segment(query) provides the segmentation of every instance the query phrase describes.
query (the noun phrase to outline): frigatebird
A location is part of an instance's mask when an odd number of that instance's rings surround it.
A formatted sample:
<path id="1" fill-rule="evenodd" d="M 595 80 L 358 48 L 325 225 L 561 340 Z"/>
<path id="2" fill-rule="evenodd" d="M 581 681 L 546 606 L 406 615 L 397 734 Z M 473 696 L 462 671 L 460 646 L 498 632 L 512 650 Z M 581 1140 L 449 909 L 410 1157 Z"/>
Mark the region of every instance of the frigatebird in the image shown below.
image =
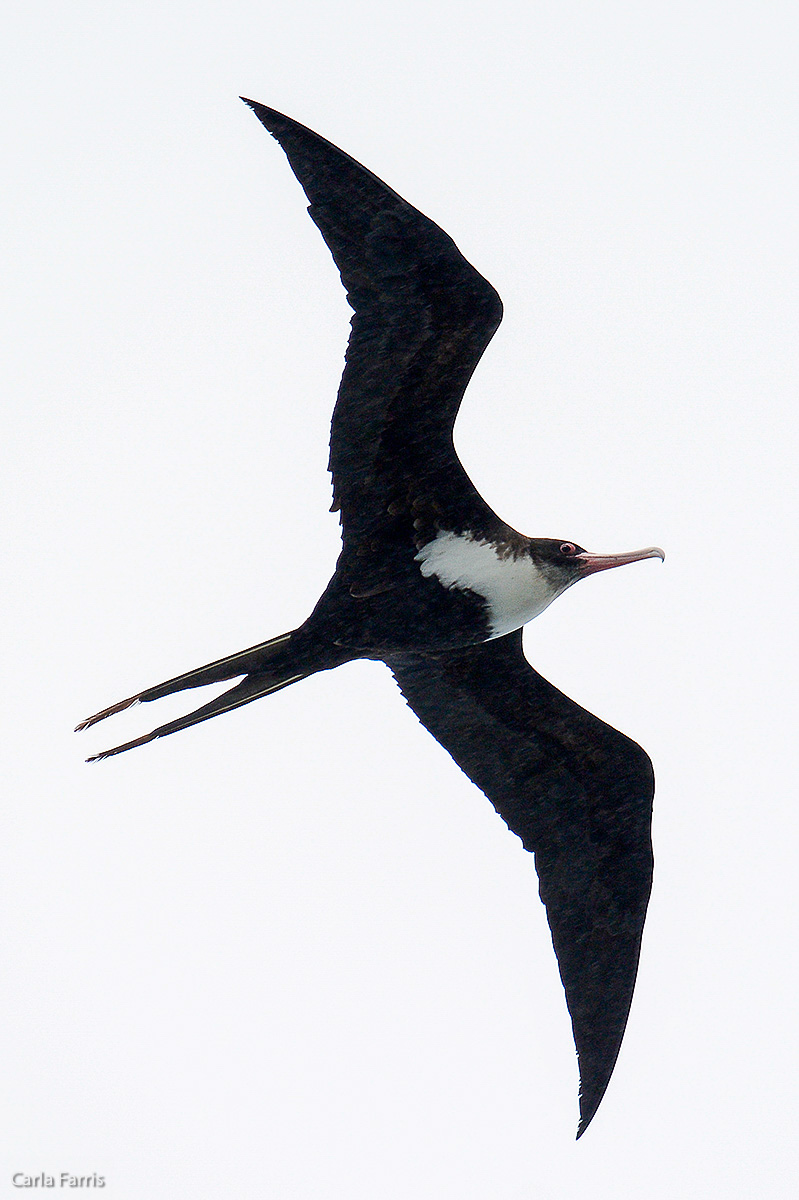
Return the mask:
<path id="1" fill-rule="evenodd" d="M 651 816 L 654 781 L 650 759 L 639 745 L 575 704 L 532 669 L 522 651 L 521 628 L 571 585 L 596 572 L 664 554 L 657 546 L 623 554 L 591 554 L 573 541 L 523 536 L 500 519 L 477 492 L 453 449 L 453 426 L 467 383 L 503 316 L 496 290 L 466 261 L 446 233 L 355 160 L 303 125 L 259 103 L 244 99 L 282 148 L 311 205 L 308 210 L 333 255 L 354 312 L 345 365 L 332 420 L 330 451 L 334 509 L 340 512 L 343 546 L 333 577 L 311 615 L 299 628 L 144 690 L 80 723 L 79 730 L 132 706 L 186 689 L 244 677 L 207 705 L 88 760 L 107 758 L 249 703 L 318 672 L 361 657 L 386 662 L 411 708 L 533 854 L 572 1023 L 580 1070 L 580 1137 L 597 1110 L 615 1065 L 629 1014 L 652 875 Z"/>

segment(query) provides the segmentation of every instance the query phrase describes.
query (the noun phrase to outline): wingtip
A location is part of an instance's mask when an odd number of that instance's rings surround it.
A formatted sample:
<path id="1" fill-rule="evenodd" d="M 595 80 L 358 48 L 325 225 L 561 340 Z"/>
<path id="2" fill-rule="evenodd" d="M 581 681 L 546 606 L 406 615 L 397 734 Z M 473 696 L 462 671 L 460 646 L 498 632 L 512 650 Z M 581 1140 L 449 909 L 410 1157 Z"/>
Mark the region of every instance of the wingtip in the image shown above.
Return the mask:
<path id="1" fill-rule="evenodd" d="M 269 107 L 259 102 L 244 96 L 240 96 L 241 101 L 252 109 L 258 118 L 263 121 L 263 114 L 271 118 L 276 117 L 285 120 L 289 120 L 284 115 Z"/>
<path id="2" fill-rule="evenodd" d="M 256 117 L 272 136 L 279 141 L 274 125 L 282 123 L 289 123 L 289 119 L 282 114 L 258 102 L 243 96 L 238 97 L 251 109 Z"/>
<path id="3" fill-rule="evenodd" d="M 285 114 L 260 102 L 241 96 L 240 98 L 254 113 L 256 117 L 271 135 L 282 145 L 281 138 L 286 134 L 291 132 L 309 135 L 324 143 L 324 139 Z"/>
<path id="4" fill-rule="evenodd" d="M 591 1111 L 591 1117 L 580 1117 L 577 1126 L 577 1132 L 575 1136 L 575 1141 L 579 1141 L 589 1126 L 594 1115 Z"/>
<path id="5" fill-rule="evenodd" d="M 581 1113 L 576 1134 L 576 1140 L 580 1140 L 580 1139 L 586 1131 L 596 1113 L 598 1107 L 597 1103 L 592 1110 L 584 1113 L 582 1111 Z"/>
<path id="6" fill-rule="evenodd" d="M 606 1093 L 610 1078 L 610 1072 L 604 1080 L 604 1084 L 594 1088 L 588 1093 L 581 1087 L 579 1095 L 579 1105 L 580 1115 L 576 1137 L 576 1141 L 581 1138 L 594 1118 Z"/>
<path id="7" fill-rule="evenodd" d="M 287 119 L 281 114 L 260 102 L 244 96 L 240 96 L 241 101 L 251 109 L 262 124 L 267 120 L 272 120 L 278 118 Z"/>

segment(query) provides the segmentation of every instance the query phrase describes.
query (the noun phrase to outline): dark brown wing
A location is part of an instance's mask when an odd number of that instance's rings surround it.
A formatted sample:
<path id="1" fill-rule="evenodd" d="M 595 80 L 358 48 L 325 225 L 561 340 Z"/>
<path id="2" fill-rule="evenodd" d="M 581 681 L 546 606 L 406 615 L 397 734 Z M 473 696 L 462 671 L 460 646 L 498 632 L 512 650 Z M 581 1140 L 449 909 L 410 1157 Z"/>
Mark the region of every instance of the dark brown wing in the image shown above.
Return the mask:
<path id="1" fill-rule="evenodd" d="M 355 315 L 331 431 L 330 468 L 333 474 L 334 502 L 342 514 L 345 575 L 369 573 L 369 556 L 392 545 L 408 550 L 443 513 L 450 527 L 492 531 L 498 521 L 471 483 L 454 452 L 452 430 L 464 390 L 502 315 L 502 303 L 492 286 L 464 259 L 449 236 L 361 165 L 314 132 L 271 109 L 247 100 L 262 123 L 279 142 L 310 202 L 309 213 L 321 231 L 339 269 Z"/>
<path id="2" fill-rule="evenodd" d="M 534 671 L 523 656 L 520 630 L 505 637 L 446 655 L 407 656 L 389 663 L 404 696 L 421 721 L 490 800 L 510 828 L 534 856 L 573 1027 L 580 1068 L 580 1136 L 597 1110 L 617 1059 L 631 1003 L 653 870 L 650 830 L 654 780 L 650 761 L 641 747 L 572 702 Z"/>

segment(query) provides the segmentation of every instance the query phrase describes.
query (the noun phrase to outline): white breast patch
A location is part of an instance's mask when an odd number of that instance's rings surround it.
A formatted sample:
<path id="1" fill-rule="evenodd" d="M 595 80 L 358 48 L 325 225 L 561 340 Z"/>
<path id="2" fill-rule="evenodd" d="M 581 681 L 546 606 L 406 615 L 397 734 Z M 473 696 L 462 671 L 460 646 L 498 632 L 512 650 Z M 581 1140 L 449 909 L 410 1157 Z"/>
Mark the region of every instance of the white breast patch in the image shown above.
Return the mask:
<path id="1" fill-rule="evenodd" d="M 521 627 L 545 609 L 558 593 L 528 555 L 500 557 L 493 543 L 474 539 L 469 534 L 459 535 L 449 531 L 440 530 L 433 541 L 426 544 L 415 556 L 424 577 L 435 576 L 445 588 L 467 589 L 484 598 L 488 606 L 491 638 L 499 637 Z"/>

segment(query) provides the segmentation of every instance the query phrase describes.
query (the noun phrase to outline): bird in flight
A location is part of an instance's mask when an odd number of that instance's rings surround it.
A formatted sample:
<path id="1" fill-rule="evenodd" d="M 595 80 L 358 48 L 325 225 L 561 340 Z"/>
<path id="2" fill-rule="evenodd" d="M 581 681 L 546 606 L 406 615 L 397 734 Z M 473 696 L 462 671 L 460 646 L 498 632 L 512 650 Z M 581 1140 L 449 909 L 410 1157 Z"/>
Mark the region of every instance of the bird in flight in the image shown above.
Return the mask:
<path id="1" fill-rule="evenodd" d="M 597 1110 L 616 1062 L 629 1012 L 652 876 L 651 813 L 654 782 L 650 760 L 640 746 L 571 701 L 532 669 L 522 651 L 521 629 L 571 585 L 596 572 L 664 554 L 657 546 L 621 554 L 592 554 L 570 540 L 525 537 L 500 519 L 477 492 L 453 449 L 453 426 L 468 381 L 502 318 L 502 304 L 494 288 L 465 260 L 447 234 L 356 161 L 302 124 L 258 103 L 244 100 L 280 144 L 310 203 L 308 210 L 333 255 L 354 313 L 345 366 L 332 419 L 330 447 L 334 510 L 340 511 L 343 547 L 332 578 L 309 618 L 299 628 L 144 690 L 81 722 L 80 730 L 136 704 L 220 681 L 240 679 L 233 687 L 193 712 L 87 760 L 104 759 L 242 706 L 319 672 L 361 657 L 385 661 L 415 715 L 484 794 L 533 855 L 572 1023 L 580 1074 L 580 1137 Z"/>

